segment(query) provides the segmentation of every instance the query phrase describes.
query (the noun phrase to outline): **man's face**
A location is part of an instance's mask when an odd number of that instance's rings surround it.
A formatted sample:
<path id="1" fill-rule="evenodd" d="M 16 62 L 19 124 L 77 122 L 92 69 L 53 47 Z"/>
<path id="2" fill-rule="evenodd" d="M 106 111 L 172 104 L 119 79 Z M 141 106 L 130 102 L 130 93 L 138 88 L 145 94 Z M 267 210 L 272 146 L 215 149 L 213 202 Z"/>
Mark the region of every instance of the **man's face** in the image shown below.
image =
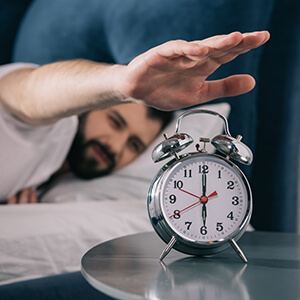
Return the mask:
<path id="1" fill-rule="evenodd" d="M 154 139 L 160 131 L 162 124 L 160 120 L 152 119 L 147 116 L 147 108 L 139 104 L 122 104 L 103 109 L 90 112 L 80 117 L 79 129 L 69 153 L 68 160 L 71 169 L 79 178 L 89 179 L 105 175 L 126 165 L 135 159 L 138 155 L 142 153 L 145 149 Z"/>

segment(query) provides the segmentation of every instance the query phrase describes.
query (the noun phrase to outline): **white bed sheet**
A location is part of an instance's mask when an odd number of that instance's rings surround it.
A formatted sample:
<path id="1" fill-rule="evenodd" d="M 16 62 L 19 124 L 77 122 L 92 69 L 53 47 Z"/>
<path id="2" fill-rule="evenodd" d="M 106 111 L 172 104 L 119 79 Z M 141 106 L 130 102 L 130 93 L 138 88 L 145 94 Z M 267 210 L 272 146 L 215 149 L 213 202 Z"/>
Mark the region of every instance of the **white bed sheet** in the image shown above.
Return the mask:
<path id="1" fill-rule="evenodd" d="M 83 254 L 93 246 L 104 241 L 125 235 L 152 230 L 147 214 L 146 201 L 134 200 L 104 200 L 99 202 L 89 201 L 77 203 L 42 204 L 7 206 L 2 206 L 0 210 L 0 218 L 1 222 L 0 235 L 0 284 L 4 284 L 24 280 L 80 270 L 80 261 Z"/>

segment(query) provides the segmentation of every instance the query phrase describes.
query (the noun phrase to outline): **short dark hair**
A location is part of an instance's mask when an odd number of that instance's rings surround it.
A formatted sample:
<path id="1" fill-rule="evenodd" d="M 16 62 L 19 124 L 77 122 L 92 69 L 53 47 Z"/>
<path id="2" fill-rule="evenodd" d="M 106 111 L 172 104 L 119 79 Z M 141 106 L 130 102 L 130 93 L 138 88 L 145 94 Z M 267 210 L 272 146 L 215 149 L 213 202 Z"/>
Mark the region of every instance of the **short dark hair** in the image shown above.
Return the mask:
<path id="1" fill-rule="evenodd" d="M 152 119 L 159 120 L 163 123 L 162 124 L 161 130 L 163 129 L 172 121 L 173 117 L 173 112 L 171 111 L 161 111 L 157 109 L 151 107 L 147 107 L 147 116 Z"/>

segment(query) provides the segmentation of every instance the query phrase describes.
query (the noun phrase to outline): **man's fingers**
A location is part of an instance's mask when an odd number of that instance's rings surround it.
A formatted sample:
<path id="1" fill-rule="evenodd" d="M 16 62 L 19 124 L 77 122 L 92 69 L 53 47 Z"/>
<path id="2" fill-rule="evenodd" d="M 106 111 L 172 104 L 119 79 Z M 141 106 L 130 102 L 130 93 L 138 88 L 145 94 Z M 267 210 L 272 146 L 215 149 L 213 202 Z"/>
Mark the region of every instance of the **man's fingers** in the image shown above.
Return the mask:
<path id="1" fill-rule="evenodd" d="M 269 32 L 265 31 L 261 32 L 247 33 L 245 33 L 241 42 L 236 46 L 231 49 L 230 52 L 237 54 L 242 54 L 252 49 L 254 49 L 262 45 L 268 41 L 270 37 L 270 36 Z"/>
<path id="2" fill-rule="evenodd" d="M 7 202 L 7 204 L 16 204 L 17 202 L 17 196 L 12 196 L 14 197 L 9 198 Z"/>
<path id="3" fill-rule="evenodd" d="M 243 34 L 239 32 L 232 32 L 232 33 L 225 35 L 219 35 L 211 37 L 208 38 L 200 41 L 196 41 L 192 42 L 200 46 L 206 46 L 212 49 L 219 50 L 227 50 L 238 45 L 242 40 L 243 38 Z"/>
<path id="4" fill-rule="evenodd" d="M 228 42 L 228 47 L 211 47 L 207 55 L 209 58 L 214 59 L 217 63 L 222 64 L 229 62 L 235 58 L 239 55 L 247 52 L 250 50 L 258 47 L 265 43 L 270 37 L 269 32 L 266 31 L 262 32 L 247 33 L 242 35 L 243 37 L 239 43 L 232 43 Z M 229 41 L 231 36 L 228 36 Z"/>
<path id="5" fill-rule="evenodd" d="M 36 203 L 38 202 L 38 198 L 36 192 L 33 190 L 29 188 L 28 188 L 21 191 L 14 196 L 9 199 L 8 200 L 7 204 L 23 204 L 32 203 Z"/>
<path id="6" fill-rule="evenodd" d="M 266 42 L 270 36 L 266 30 L 261 32 L 255 32 L 243 34 L 239 32 L 234 32 L 230 34 L 211 37 L 201 41 L 188 42 L 183 40 L 171 41 L 152 49 L 145 54 L 145 58 L 149 66 L 155 67 L 157 66 L 161 67 L 161 63 L 165 67 L 172 69 L 176 68 L 181 69 L 190 68 L 196 65 L 199 67 L 209 59 L 214 60 L 219 65 L 229 62 L 239 55 L 249 51 L 250 50 L 258 47 Z"/>
<path id="7" fill-rule="evenodd" d="M 36 203 L 38 202 L 38 198 L 36 192 L 34 190 L 30 190 L 30 194 L 29 203 Z"/>
<path id="8" fill-rule="evenodd" d="M 175 40 L 173 41 L 169 41 L 162 45 L 152 49 L 152 50 L 149 51 L 155 51 L 157 48 L 157 51 L 159 55 L 169 59 L 171 58 L 175 58 L 179 56 L 204 56 L 206 55 L 208 51 L 208 47 L 205 45 L 198 45 L 197 43 L 193 43 L 182 40 Z"/>
<path id="9" fill-rule="evenodd" d="M 201 41 L 188 42 L 184 40 L 176 40 L 167 42 L 149 51 L 153 52 L 157 50 L 158 54 L 166 58 L 175 58 L 179 56 L 201 57 L 206 55 L 210 52 L 214 50 L 216 51 L 220 50 L 224 51 L 232 48 L 236 46 L 241 42 L 243 38 L 242 34 L 238 32 L 236 32 L 226 35 L 220 35 L 211 37 Z"/>
<path id="10" fill-rule="evenodd" d="M 23 204 L 31 202 L 29 201 L 30 197 L 30 189 L 25 189 L 20 193 L 19 198 L 19 204 Z"/>
<path id="11" fill-rule="evenodd" d="M 215 99 L 224 97 L 228 97 L 240 95 L 248 92 L 252 90 L 255 85 L 255 81 L 253 77 L 249 75 L 234 75 L 221 80 L 211 81 L 206 81 L 203 86 L 200 97 L 204 97 L 203 93 L 205 93 L 206 100 L 209 101 Z"/>
<path id="12" fill-rule="evenodd" d="M 211 51 L 231 51 L 234 49 L 238 50 L 246 48 L 249 49 L 255 48 L 261 45 L 267 41 L 270 37 L 269 32 L 265 31 L 258 32 L 252 32 L 243 34 L 239 32 L 234 32 L 228 35 L 224 35 L 214 36 L 204 40 L 192 42 L 203 46 L 207 46 L 211 48 L 210 52 Z"/>
<path id="13" fill-rule="evenodd" d="M 261 39 L 261 44 L 262 44 L 266 42 L 270 39 L 270 33 L 267 31 L 261 31 L 259 32 L 251 32 L 245 33 L 243 34 L 245 39 L 247 38 L 248 39 L 249 37 L 249 40 L 253 39 L 253 37 L 257 39 Z"/>

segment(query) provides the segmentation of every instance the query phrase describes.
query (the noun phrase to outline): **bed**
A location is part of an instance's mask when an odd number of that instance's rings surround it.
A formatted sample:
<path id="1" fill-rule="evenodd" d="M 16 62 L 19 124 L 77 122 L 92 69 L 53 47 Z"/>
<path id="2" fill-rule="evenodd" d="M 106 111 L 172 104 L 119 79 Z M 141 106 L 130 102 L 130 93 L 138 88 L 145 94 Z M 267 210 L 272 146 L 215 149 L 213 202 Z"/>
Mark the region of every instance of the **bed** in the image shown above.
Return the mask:
<path id="1" fill-rule="evenodd" d="M 1 206 L 0 213 L 0 284 L 6 284 L 31 279 L 72 272 L 80 270 L 80 261 L 82 256 L 89 248 L 104 241 L 125 235 L 152 230 L 147 213 L 146 203 L 147 191 L 152 178 L 164 162 L 154 164 L 151 159 L 151 153 L 154 146 L 163 140 L 160 135 L 147 150 L 131 164 L 120 170 L 106 177 L 89 181 L 84 181 L 74 178 L 70 173 L 63 177 L 49 192 L 44 195 L 39 204 L 23 205 Z M 198 115 L 185 118 L 182 123 L 181 132 L 187 132 L 194 138 L 196 143 L 200 137 L 213 137 L 223 131 L 223 122 L 218 118 L 207 115 Z M 201 108 L 214 110 L 228 117 L 230 110 L 229 104 L 224 103 L 201 106 Z M 176 121 L 178 113 L 164 131 L 169 135 L 174 134 Z M 213 151 L 213 147 L 209 145 L 208 150 Z M 188 149 L 192 149 L 193 145 L 191 145 Z"/>

